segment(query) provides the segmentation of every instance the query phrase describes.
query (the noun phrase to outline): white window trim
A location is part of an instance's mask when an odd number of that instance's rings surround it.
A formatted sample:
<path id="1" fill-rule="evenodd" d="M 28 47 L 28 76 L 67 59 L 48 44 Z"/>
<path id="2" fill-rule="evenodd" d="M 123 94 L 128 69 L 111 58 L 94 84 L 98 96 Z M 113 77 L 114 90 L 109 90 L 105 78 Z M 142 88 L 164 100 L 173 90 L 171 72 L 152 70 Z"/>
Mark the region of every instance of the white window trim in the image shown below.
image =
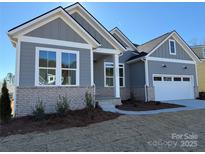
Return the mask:
<path id="1" fill-rule="evenodd" d="M 205 48 L 203 48 L 202 51 L 203 58 L 205 58 Z"/>
<path id="2" fill-rule="evenodd" d="M 109 67 L 114 69 L 114 64 L 115 63 L 109 62 L 104 62 L 104 87 L 114 87 L 114 83 L 113 83 L 113 86 L 107 86 L 106 83 L 106 76 L 107 78 L 106 73 L 106 64 L 112 64 L 113 66 L 113 67 L 109 66 Z M 118 68 L 123 68 L 123 86 L 120 86 L 120 88 L 126 87 L 125 86 L 125 70 L 124 63 L 119 63 L 119 65 L 124 65 L 122 67 L 118 66 L 120 67 Z M 113 82 L 114 82 L 114 76 L 113 74 L 113 77 L 109 77 L 112 78 L 113 78 Z M 119 78 L 120 80 L 120 75 Z"/>
<path id="3" fill-rule="evenodd" d="M 172 39 L 169 39 L 169 52 L 171 55 L 176 55 L 176 41 Z M 170 43 L 173 42 L 174 42 L 174 48 L 175 52 L 173 54 L 171 51 L 171 44 Z"/>
<path id="4" fill-rule="evenodd" d="M 50 48 L 36 47 L 35 60 L 35 86 L 42 87 L 53 87 L 57 86 L 66 87 L 72 87 L 79 86 L 79 82 L 80 78 L 79 70 L 80 66 L 79 61 L 79 51 L 68 50 L 60 49 Z M 51 51 L 56 53 L 56 84 L 54 85 L 40 85 L 39 82 L 39 52 L 40 50 Z M 76 54 L 77 60 L 77 68 L 75 69 L 76 71 L 76 84 L 74 85 L 62 85 L 61 82 L 62 74 L 60 73 L 62 73 L 61 69 L 62 71 L 61 64 L 61 54 L 63 53 L 72 53 Z"/>

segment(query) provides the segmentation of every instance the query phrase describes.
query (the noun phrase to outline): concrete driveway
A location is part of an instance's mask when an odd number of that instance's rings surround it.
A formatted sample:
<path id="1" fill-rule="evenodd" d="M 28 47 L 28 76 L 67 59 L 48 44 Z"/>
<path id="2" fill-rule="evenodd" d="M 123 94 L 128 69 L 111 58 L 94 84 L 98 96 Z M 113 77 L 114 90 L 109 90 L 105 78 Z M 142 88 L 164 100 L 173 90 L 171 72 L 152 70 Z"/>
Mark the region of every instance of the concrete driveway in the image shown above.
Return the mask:
<path id="1" fill-rule="evenodd" d="M 14 135 L 6 137 L 0 137 L 0 151 L 205 151 L 205 128 L 204 130 L 205 122 L 205 109 L 196 110 L 166 113 L 161 113 L 156 115 L 130 116 L 121 116 L 116 119 L 94 124 L 84 127 L 71 128 L 53 131 L 49 131 L 44 133 L 32 133 L 21 135 Z"/>
<path id="2" fill-rule="evenodd" d="M 202 100 L 193 99 L 189 100 L 177 100 L 165 101 L 165 102 L 174 104 L 178 104 L 186 106 L 186 110 L 199 109 L 205 109 L 205 100 Z"/>
<path id="3" fill-rule="evenodd" d="M 117 109 L 114 105 L 109 102 L 105 103 L 105 102 L 101 104 L 100 105 L 104 111 L 106 111 L 118 113 L 128 115 L 150 115 L 162 113 L 173 112 L 184 111 L 188 110 L 201 109 L 205 109 L 205 100 L 174 100 L 170 101 L 161 101 L 167 103 L 171 103 L 175 104 L 184 105 L 185 107 L 174 108 L 168 109 L 153 110 L 147 111 L 126 111 Z"/>

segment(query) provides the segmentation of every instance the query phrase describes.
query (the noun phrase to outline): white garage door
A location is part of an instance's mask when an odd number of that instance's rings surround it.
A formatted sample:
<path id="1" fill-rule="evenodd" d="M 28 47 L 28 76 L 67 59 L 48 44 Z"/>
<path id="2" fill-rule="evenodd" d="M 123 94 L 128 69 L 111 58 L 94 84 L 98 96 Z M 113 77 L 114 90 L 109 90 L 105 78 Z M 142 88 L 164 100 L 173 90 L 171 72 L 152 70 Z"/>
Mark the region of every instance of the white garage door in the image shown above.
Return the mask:
<path id="1" fill-rule="evenodd" d="M 153 78 L 153 83 L 155 91 L 155 100 L 159 101 L 168 100 L 189 99 L 194 99 L 194 84 L 193 77 L 191 76 L 181 76 L 163 75 L 154 75 Z"/>

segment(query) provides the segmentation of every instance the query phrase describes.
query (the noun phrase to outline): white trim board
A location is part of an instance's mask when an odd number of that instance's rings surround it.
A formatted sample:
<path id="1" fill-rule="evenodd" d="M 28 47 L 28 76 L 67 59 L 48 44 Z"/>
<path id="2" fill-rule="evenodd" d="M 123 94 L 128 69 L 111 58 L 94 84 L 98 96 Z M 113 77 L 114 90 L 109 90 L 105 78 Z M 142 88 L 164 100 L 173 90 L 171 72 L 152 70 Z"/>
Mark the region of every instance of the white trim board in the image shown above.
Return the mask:
<path id="1" fill-rule="evenodd" d="M 147 57 L 146 60 L 155 61 L 167 62 L 178 63 L 194 64 L 195 64 L 195 61 L 186 60 L 176 59 L 161 58 L 155 57 Z"/>
<path id="2" fill-rule="evenodd" d="M 96 53 L 100 53 L 111 54 L 119 54 L 119 51 L 114 49 L 100 48 L 98 48 L 92 51 L 95 53 L 96 51 Z"/>
<path id="3" fill-rule="evenodd" d="M 20 40 L 23 42 L 37 43 L 42 44 L 46 44 L 53 45 L 62 46 L 69 47 L 78 48 L 87 49 L 91 49 L 91 45 L 83 43 L 74 42 L 66 41 L 51 39 L 49 39 L 37 37 L 22 36 L 21 38 L 20 36 Z"/>

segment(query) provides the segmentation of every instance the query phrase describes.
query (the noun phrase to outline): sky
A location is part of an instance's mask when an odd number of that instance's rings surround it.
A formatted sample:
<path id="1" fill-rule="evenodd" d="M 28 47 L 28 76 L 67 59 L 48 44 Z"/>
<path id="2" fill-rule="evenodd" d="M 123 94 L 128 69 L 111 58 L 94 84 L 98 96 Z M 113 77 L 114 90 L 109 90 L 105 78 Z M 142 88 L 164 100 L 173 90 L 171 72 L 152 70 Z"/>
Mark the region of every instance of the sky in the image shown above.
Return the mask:
<path id="1" fill-rule="evenodd" d="M 205 43 L 205 3 L 162 3 L 156 3 L 80 3 L 96 18 L 109 30 L 117 26 L 133 43 L 141 44 L 162 34 L 170 31 L 175 30 L 179 33 L 188 44 L 193 45 L 203 43 Z M 73 3 L 17 3 L 0 3 L 0 80 L 4 78 L 8 72 L 15 73 L 15 49 L 12 45 L 7 35 L 7 31 L 12 28 L 18 25 L 44 13 L 58 6 L 65 7 Z"/>

